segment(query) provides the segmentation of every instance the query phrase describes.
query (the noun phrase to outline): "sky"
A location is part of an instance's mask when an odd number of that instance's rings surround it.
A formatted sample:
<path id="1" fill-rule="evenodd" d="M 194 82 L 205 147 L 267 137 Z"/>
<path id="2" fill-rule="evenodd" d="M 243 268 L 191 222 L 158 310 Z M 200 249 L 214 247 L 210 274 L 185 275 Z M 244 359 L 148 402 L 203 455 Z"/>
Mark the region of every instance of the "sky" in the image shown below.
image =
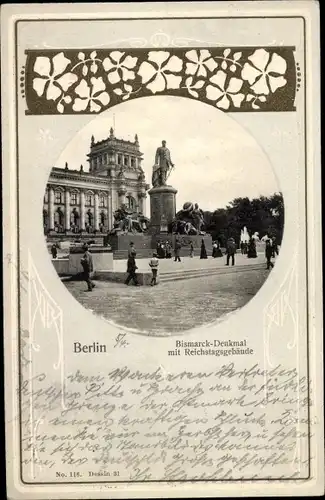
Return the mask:
<path id="1" fill-rule="evenodd" d="M 133 141 L 137 132 L 139 139 L 140 149 L 143 154 L 143 166 L 147 182 L 151 184 L 151 176 L 156 150 L 162 140 L 166 140 L 175 168 L 169 178 L 168 183 L 178 190 L 176 200 L 177 210 L 181 209 L 183 204 L 188 201 L 198 204 L 204 210 L 213 210 L 224 207 L 236 197 L 257 197 L 261 195 L 270 195 L 279 190 L 271 165 L 267 157 L 255 140 L 235 119 L 235 114 L 227 114 L 209 105 L 185 98 L 166 96 L 154 96 L 127 101 L 97 116 L 82 128 L 61 154 L 55 166 L 64 168 L 66 161 L 71 169 L 78 169 L 82 163 L 85 171 L 89 170 L 86 156 L 89 151 L 91 135 L 94 135 L 96 142 L 109 136 L 110 127 L 115 125 L 115 137 Z M 149 208 L 149 195 L 147 202 Z"/>

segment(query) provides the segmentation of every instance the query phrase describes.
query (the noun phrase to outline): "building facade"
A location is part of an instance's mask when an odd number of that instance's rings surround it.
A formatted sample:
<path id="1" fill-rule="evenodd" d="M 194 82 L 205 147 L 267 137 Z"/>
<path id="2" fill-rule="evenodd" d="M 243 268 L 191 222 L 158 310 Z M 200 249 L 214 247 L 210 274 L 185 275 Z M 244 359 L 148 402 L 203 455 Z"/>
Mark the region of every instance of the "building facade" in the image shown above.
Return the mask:
<path id="1" fill-rule="evenodd" d="M 88 155 L 89 171 L 84 171 L 82 164 L 79 170 L 69 169 L 67 162 L 64 168 L 53 168 L 51 172 L 44 197 L 43 218 L 44 234 L 62 233 L 60 234 L 105 233 L 113 228 L 114 220 L 114 213 L 122 204 L 126 204 L 129 209 L 146 215 L 146 193 L 149 188 L 146 182 L 142 167 L 143 155 L 140 151 L 138 137 L 132 142 L 116 138 L 113 130 L 111 127 L 109 138 L 96 142 L 94 137 L 91 138 L 90 151 Z"/>

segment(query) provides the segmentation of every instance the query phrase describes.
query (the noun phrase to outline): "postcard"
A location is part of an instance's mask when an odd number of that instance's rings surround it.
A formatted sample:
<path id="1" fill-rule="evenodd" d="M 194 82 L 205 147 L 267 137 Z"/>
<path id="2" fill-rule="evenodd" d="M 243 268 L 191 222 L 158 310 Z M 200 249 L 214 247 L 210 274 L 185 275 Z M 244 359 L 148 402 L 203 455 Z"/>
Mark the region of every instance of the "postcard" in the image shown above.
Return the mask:
<path id="1" fill-rule="evenodd" d="M 13 500 L 292 496 L 318 496 L 324 493 L 321 212 L 319 7 L 315 1 L 200 2 L 6 5 L 2 7 L 2 73 L 4 272 L 6 456 L 8 498 Z"/>

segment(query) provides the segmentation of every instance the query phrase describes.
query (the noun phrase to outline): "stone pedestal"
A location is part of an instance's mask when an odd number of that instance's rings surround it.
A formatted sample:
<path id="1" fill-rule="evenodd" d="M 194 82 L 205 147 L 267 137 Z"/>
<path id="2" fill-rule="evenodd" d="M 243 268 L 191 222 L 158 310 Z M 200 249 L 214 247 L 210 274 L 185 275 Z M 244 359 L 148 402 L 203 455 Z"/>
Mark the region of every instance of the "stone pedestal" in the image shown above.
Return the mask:
<path id="1" fill-rule="evenodd" d="M 108 235 L 105 239 L 104 244 L 109 244 L 113 252 L 115 260 L 122 259 L 127 259 L 130 247 L 130 243 L 133 242 L 136 250 L 136 258 L 148 258 L 152 256 L 152 235 L 145 233 L 129 233 L 125 234 L 121 233 L 116 235 Z"/>
<path id="2" fill-rule="evenodd" d="M 151 249 L 151 235 L 144 233 L 120 233 L 122 234 L 110 235 L 105 236 L 105 243 L 107 242 L 112 248 L 113 252 L 120 251 L 128 251 L 130 247 L 130 243 L 133 242 L 136 250 L 145 249 Z"/>
<path id="3" fill-rule="evenodd" d="M 93 259 L 93 264 L 94 272 L 101 270 L 113 270 L 113 255 L 112 251 L 107 249 L 108 248 L 91 246 L 89 249 Z M 84 248 L 82 247 L 71 247 L 69 257 L 69 275 L 75 275 L 80 273 L 84 271 L 83 270 L 80 260 L 85 252 Z"/>
<path id="4" fill-rule="evenodd" d="M 150 232 L 154 234 L 160 233 L 162 223 L 167 226 L 171 223 L 174 218 L 176 214 L 176 198 L 177 190 L 171 186 L 159 186 L 152 189 L 148 192 L 150 196 Z"/>

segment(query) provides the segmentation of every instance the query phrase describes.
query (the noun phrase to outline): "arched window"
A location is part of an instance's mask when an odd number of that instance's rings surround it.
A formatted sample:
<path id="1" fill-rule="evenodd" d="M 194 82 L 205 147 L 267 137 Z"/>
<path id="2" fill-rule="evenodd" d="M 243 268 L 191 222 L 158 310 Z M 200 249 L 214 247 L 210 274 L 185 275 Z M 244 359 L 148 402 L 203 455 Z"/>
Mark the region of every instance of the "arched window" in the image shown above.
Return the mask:
<path id="1" fill-rule="evenodd" d="M 136 200 L 131 196 L 127 196 L 127 205 L 129 209 L 130 210 L 131 210 L 135 211 L 136 209 Z"/>

